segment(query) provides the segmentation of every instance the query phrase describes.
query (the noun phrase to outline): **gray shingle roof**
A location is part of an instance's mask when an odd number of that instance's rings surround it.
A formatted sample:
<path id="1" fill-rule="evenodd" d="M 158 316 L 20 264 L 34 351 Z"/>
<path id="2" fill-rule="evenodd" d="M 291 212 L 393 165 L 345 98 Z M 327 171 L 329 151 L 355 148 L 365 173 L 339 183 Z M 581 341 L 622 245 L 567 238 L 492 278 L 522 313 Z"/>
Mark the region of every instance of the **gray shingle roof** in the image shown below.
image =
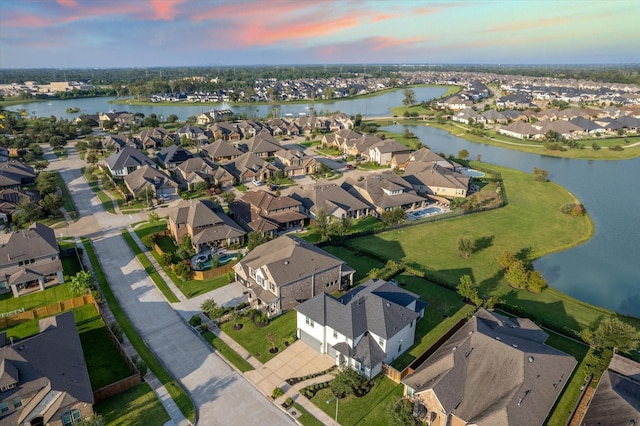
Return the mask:
<path id="1" fill-rule="evenodd" d="M 327 184 L 317 185 L 311 188 L 303 189 L 300 193 L 292 192 L 291 197 L 300 201 L 305 208 L 316 215 L 320 209 L 324 209 L 327 214 L 331 214 L 335 209 L 340 208 L 346 211 L 366 210 L 370 209 L 369 205 L 357 198 L 341 187 L 336 184 Z"/>
<path id="2" fill-rule="evenodd" d="M 545 345 L 546 334 L 530 321 L 519 319 L 513 320 L 482 309 L 410 375 L 401 381 L 418 393 L 432 389 L 445 410 L 466 422 L 486 425 L 509 424 L 528 426 L 541 425 L 567 382 L 576 364 L 574 358 L 558 350 Z"/>
<path id="3" fill-rule="evenodd" d="M 107 165 L 109 166 L 110 170 L 118 170 L 130 167 L 140 167 L 144 165 L 148 165 L 155 168 L 155 163 L 141 152 L 129 146 L 125 146 L 118 152 L 112 153 L 106 160 Z"/>

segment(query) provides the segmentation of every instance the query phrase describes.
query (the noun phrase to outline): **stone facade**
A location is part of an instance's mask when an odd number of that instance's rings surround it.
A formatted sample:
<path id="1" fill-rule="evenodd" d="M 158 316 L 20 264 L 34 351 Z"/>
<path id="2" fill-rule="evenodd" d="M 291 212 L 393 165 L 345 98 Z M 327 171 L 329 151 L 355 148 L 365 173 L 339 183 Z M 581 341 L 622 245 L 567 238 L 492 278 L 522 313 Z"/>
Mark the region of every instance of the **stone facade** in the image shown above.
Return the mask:
<path id="1" fill-rule="evenodd" d="M 302 301 L 309 299 L 320 293 L 325 292 L 332 293 L 341 290 L 341 284 L 340 269 L 336 267 L 329 270 L 318 273 L 296 282 L 281 286 L 280 291 L 281 308 L 283 312 L 292 309 Z"/>

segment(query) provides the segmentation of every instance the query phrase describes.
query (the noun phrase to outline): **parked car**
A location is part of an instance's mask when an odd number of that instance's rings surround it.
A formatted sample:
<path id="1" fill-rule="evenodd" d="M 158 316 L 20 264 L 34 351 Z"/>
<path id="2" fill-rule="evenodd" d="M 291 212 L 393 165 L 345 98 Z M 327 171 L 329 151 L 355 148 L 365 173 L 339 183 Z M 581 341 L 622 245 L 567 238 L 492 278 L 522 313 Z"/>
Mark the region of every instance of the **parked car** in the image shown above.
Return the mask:
<path id="1" fill-rule="evenodd" d="M 273 191 L 277 191 L 279 188 L 279 186 L 277 185 L 270 185 L 270 190 Z"/>
<path id="2" fill-rule="evenodd" d="M 347 164 L 346 167 L 346 169 L 350 170 L 354 168 L 354 166 L 350 164 Z"/>
<path id="3" fill-rule="evenodd" d="M 253 180 L 252 183 L 256 186 L 263 186 L 264 184 L 264 182 L 256 180 Z"/>

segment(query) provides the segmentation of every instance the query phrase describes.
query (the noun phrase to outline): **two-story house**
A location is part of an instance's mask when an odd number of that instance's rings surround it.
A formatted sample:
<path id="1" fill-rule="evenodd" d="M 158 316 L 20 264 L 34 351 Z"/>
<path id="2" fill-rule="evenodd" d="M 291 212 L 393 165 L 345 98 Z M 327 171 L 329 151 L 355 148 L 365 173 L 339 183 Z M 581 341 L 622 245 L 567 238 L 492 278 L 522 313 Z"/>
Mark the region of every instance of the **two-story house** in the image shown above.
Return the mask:
<path id="1" fill-rule="evenodd" d="M 48 287 L 64 282 L 63 269 L 60 257 L 60 252 L 55 236 L 54 230 L 42 224 L 35 222 L 29 228 L 8 233 L 0 233 L 0 293 L 12 291 L 14 298 L 26 294 L 43 290 Z"/>
<path id="2" fill-rule="evenodd" d="M 321 353 L 325 353 L 334 358 L 337 365 L 352 367 L 370 379 L 381 372 L 382 363 L 389 364 L 413 345 L 417 321 L 423 317 L 426 303 L 419 300 L 418 296 L 386 281 L 374 279 L 360 285 L 338 298 L 326 293 L 320 294 L 296 307 L 297 315 L 297 336 Z"/>
<path id="3" fill-rule="evenodd" d="M 412 185 L 413 189 L 422 194 L 427 194 L 441 196 L 449 199 L 466 197 L 468 191 L 471 178 L 466 175 L 442 166 L 435 162 L 410 161 L 407 165 L 403 173 L 403 178 Z"/>
<path id="4" fill-rule="evenodd" d="M 279 315 L 295 307 L 301 302 L 326 292 L 330 293 L 347 288 L 352 285 L 355 271 L 344 262 L 310 243 L 296 237 L 285 235 L 258 246 L 233 267 L 236 278 L 248 291 L 250 301 L 254 307 L 264 310 L 270 317 Z"/>
<path id="5" fill-rule="evenodd" d="M 315 218 L 319 211 L 322 210 L 328 215 L 340 219 L 347 218 L 358 219 L 372 214 L 372 207 L 363 201 L 355 197 L 339 185 L 327 181 L 310 187 L 306 187 L 299 191 L 295 191 L 289 196 L 301 202 L 302 206 L 302 211 L 311 218 Z"/>
<path id="6" fill-rule="evenodd" d="M 144 154 L 136 149 L 128 146 L 126 146 L 121 148 L 118 152 L 113 152 L 106 160 L 106 166 L 113 177 L 123 177 L 146 165 L 150 167 L 156 168 L 156 164 Z"/>
<path id="7" fill-rule="evenodd" d="M 381 173 L 367 176 L 362 180 L 356 180 L 348 177 L 344 182 L 344 186 L 351 194 L 372 205 L 374 210 L 380 215 L 386 211 L 391 211 L 398 207 L 406 211 L 411 210 L 419 209 L 423 207 L 427 204 L 427 200 L 423 197 L 417 195 L 410 183 L 392 171 L 386 171 Z"/>
<path id="8" fill-rule="evenodd" d="M 307 156 L 303 151 L 295 149 L 285 150 L 287 149 L 282 149 L 274 153 L 275 159 L 275 165 L 284 172 L 284 175 L 290 177 L 303 176 L 315 173 L 320 169 L 320 163 L 316 161 L 313 157 Z"/>
<path id="9" fill-rule="evenodd" d="M 0 188 L 17 188 L 34 182 L 36 177 L 36 172 L 32 167 L 19 161 L 9 161 L 0 163 Z"/>

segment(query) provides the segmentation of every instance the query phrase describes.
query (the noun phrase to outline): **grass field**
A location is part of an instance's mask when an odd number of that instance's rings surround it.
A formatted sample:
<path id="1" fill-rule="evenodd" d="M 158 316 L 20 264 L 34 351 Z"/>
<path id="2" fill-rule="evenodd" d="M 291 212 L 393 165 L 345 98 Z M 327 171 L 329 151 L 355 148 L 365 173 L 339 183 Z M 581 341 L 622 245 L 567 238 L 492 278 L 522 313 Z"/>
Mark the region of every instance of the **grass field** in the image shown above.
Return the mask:
<path id="1" fill-rule="evenodd" d="M 346 262 L 348 265 L 356 270 L 354 277 L 354 283 L 359 283 L 369 277 L 368 273 L 374 268 L 378 268 L 379 269 L 384 267 L 383 263 L 370 257 L 361 255 L 352 251 L 345 247 L 339 246 L 326 246 L 322 249 Z"/>
<path id="2" fill-rule="evenodd" d="M 149 426 L 161 426 L 171 419 L 149 385 L 145 383 L 141 383 L 133 388 L 99 403 L 95 405 L 94 409 L 96 413 L 102 415 L 105 426 L 124 426 L 142 424 Z"/>
<path id="3" fill-rule="evenodd" d="M 298 423 L 302 424 L 304 426 L 323 426 L 323 423 L 317 419 L 300 405 L 301 404 L 294 403 L 293 406 L 302 415 L 296 419 Z"/>
<path id="4" fill-rule="evenodd" d="M 339 400 L 338 415 L 338 423 L 344 426 L 363 425 L 378 425 L 382 426 L 391 424 L 388 415 L 390 407 L 399 399 L 402 398 L 403 386 L 392 381 L 381 374 L 374 379 L 374 385 L 369 393 L 363 397 L 357 398 L 352 394 L 344 398 Z M 320 389 L 311 400 L 316 406 L 326 413 L 329 417 L 334 418 L 335 414 L 336 403 L 331 389 Z"/>
<path id="5" fill-rule="evenodd" d="M 104 297 L 117 321 L 140 356 L 145 362 L 153 373 L 165 387 L 169 394 L 185 417 L 193 423 L 195 419 L 195 408 L 192 401 L 184 390 L 168 372 L 147 346 L 140 336 L 139 336 L 115 297 L 111 289 L 93 248 L 89 240 L 83 237 L 83 242 L 84 246 L 93 268 L 95 276 L 102 290 Z"/>
<path id="6" fill-rule="evenodd" d="M 105 324 L 93 305 L 88 304 L 81 307 L 74 309 L 74 316 L 78 330 L 93 390 L 95 390 L 128 377 L 133 374 L 128 365 L 112 342 Z"/>
<path id="7" fill-rule="evenodd" d="M 55 171 L 57 172 L 53 172 L 55 176 L 57 186 L 62 192 L 62 196 L 63 206 L 65 209 L 73 219 L 78 219 L 78 213 L 72 198 L 69 193 L 66 185 L 59 172 Z"/>
<path id="8" fill-rule="evenodd" d="M 234 323 L 228 322 L 221 325 L 221 329 L 232 338 L 260 362 L 265 363 L 277 355 L 269 352 L 271 345 L 268 341 L 267 337 L 270 332 L 275 336 L 275 343 L 281 353 L 286 347 L 284 342 L 287 340 L 292 341 L 296 334 L 296 311 L 290 311 L 282 315 L 271 320 L 266 327 L 257 327 L 249 317 L 245 316 L 240 321 L 243 325 L 242 329 L 237 331 L 233 329 Z"/>
<path id="9" fill-rule="evenodd" d="M 202 336 L 221 356 L 243 373 L 254 369 L 252 365 L 243 358 L 219 338 L 215 336 L 212 332 L 206 331 Z"/>

